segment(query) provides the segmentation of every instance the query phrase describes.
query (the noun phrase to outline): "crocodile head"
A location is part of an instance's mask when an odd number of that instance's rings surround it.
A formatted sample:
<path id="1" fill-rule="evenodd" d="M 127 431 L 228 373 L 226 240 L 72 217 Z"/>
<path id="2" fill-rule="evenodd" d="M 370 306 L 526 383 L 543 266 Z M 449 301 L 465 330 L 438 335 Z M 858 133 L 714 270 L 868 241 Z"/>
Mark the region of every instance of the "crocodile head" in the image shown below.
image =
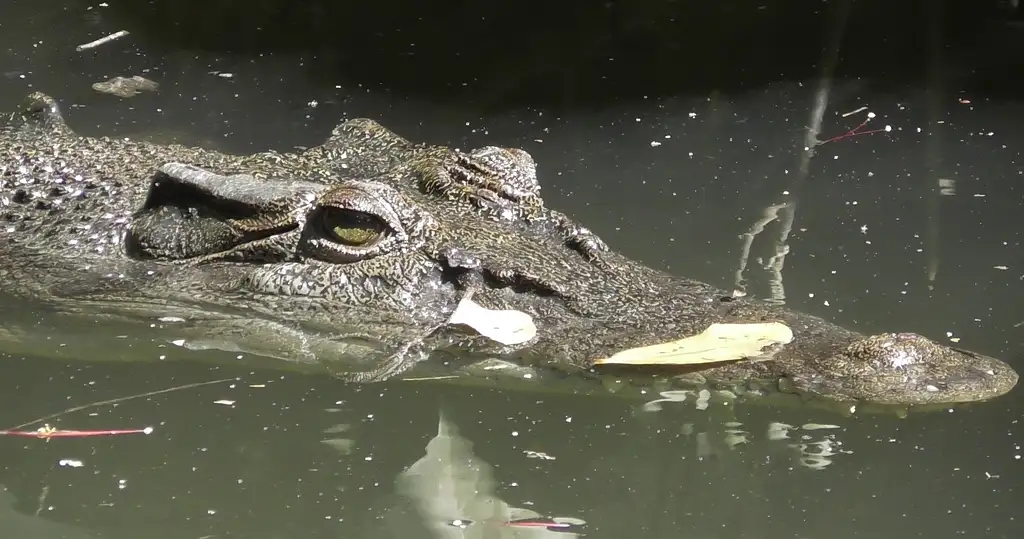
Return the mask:
<path id="1" fill-rule="evenodd" d="M 788 376 L 788 381 L 797 392 L 828 396 L 831 400 L 869 402 L 879 404 L 941 404 L 985 400 L 999 396 L 1017 384 L 1018 374 L 1004 362 L 968 350 L 947 346 L 913 333 L 884 333 L 857 339 L 833 353 L 811 356 Z"/>
<path id="2" fill-rule="evenodd" d="M 285 356 L 302 351 L 317 360 L 329 359 L 330 344 L 353 338 L 384 343 L 391 356 L 367 370 L 343 375 L 361 381 L 393 377 L 441 348 L 483 352 L 529 363 L 589 371 L 596 359 L 617 351 L 678 340 L 699 333 L 712 324 L 782 320 L 793 329 L 794 339 L 764 361 L 742 361 L 706 369 L 709 378 L 790 380 L 796 390 L 836 399 L 908 404 L 984 400 L 1010 391 L 1018 379 L 1010 367 L 997 360 L 902 334 L 865 337 L 815 317 L 756 300 L 734 298 L 710 285 L 661 273 L 610 250 L 594 233 L 543 203 L 533 158 L 521 149 L 487 147 L 469 152 L 411 143 L 370 120 L 349 120 L 338 127 L 324 144 L 299 153 L 233 156 L 191 148 L 81 137 L 68 130 L 51 99 L 37 96 L 28 118 L 36 127 L 5 131 L 0 140 L 7 184 L 0 182 L 0 194 L 20 192 L 12 226 L 0 228 L 17 241 L 3 252 L 44 263 L 0 268 L 0 277 L 32 281 L 36 290 L 136 306 L 144 296 L 163 311 L 171 305 L 224 316 L 199 329 L 231 334 L 239 341 L 271 340 L 298 343 Z M 468 297 L 482 308 L 525 313 L 536 325 L 536 335 L 525 342 L 499 343 L 447 322 Z M 61 186 L 61 212 L 31 213 L 40 206 L 16 186 L 30 185 L 45 197 L 47 183 Z M 44 276 L 46 287 L 38 284 L 47 257 L 60 257 L 69 269 Z M 82 282 L 85 275 L 119 276 L 90 291 Z M 103 185 L 91 195 L 70 188 L 78 182 Z M 67 224 L 79 218 L 90 221 L 85 232 Z"/>

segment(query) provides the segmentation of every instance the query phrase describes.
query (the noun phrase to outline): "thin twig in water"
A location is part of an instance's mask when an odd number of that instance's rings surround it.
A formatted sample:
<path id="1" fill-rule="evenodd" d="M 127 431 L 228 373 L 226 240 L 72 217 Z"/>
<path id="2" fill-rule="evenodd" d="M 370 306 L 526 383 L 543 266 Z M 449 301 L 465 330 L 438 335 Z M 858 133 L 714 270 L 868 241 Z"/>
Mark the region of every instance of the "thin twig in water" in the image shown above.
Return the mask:
<path id="1" fill-rule="evenodd" d="M 23 428 L 38 423 L 59 417 L 60 416 L 90 408 L 132 400 L 138 398 L 142 398 L 186 389 L 238 380 L 234 377 L 210 381 L 187 384 L 159 390 L 101 401 L 86 404 L 73 407 L 14 426 L 6 430 L 11 431 Z"/>
<path id="2" fill-rule="evenodd" d="M 858 108 L 858 109 L 844 113 L 840 116 L 844 118 L 863 111 L 867 109 L 867 107 L 866 106 L 862 106 Z"/>
<path id="3" fill-rule="evenodd" d="M 80 45 L 76 47 L 76 51 L 80 52 L 86 50 L 94 48 L 129 35 L 129 31 L 122 30 L 85 44 Z"/>
<path id="4" fill-rule="evenodd" d="M 457 375 L 440 375 L 438 376 L 425 377 L 409 378 L 402 378 L 402 381 L 429 381 L 438 380 L 453 379 L 461 377 Z"/>

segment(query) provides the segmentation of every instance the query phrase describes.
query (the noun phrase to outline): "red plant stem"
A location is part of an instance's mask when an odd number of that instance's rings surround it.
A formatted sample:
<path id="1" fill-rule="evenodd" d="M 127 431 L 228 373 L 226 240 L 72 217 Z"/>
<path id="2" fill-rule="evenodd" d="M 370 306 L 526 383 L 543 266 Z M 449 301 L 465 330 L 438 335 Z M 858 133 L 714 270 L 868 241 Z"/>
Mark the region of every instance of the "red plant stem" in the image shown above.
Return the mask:
<path id="1" fill-rule="evenodd" d="M 849 138 L 854 136 L 871 134 L 885 131 L 885 128 L 881 128 L 862 132 L 858 131 L 865 126 L 870 120 L 870 119 L 862 121 L 863 122 L 851 130 L 841 135 L 836 136 L 820 142 L 819 145 L 837 141 L 845 138 Z"/>
<path id="2" fill-rule="evenodd" d="M 152 429 L 123 429 L 101 430 L 63 430 L 41 431 L 0 431 L 0 435 L 44 438 L 59 437 L 80 437 L 99 436 L 143 433 L 148 434 Z"/>

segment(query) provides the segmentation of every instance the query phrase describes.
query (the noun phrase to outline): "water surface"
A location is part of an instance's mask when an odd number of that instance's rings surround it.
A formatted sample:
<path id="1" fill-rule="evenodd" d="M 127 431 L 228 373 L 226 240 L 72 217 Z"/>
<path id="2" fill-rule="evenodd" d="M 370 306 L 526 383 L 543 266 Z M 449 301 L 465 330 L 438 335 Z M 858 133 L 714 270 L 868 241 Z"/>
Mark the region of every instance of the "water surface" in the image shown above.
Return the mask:
<path id="1" fill-rule="evenodd" d="M 798 406 L 664 404 L 659 412 L 643 411 L 644 400 L 458 386 L 430 380 L 349 387 L 325 375 L 222 352 L 187 350 L 173 345 L 173 329 L 60 319 L 34 305 L 0 296 L 0 426 L 16 425 L 73 407 L 191 384 L 231 379 L 67 413 L 49 422 L 63 429 L 154 428 L 152 434 L 52 440 L 0 437 L 1 530 L 41 538 L 395 538 L 543 536 L 539 529 L 484 527 L 481 507 L 504 507 L 587 521 L 583 532 L 594 538 L 757 538 L 1020 537 L 1023 396 L 1018 391 L 989 403 L 907 417 L 840 414 Z M 302 52 L 257 55 L 180 49 L 131 36 L 83 55 L 73 47 L 119 29 L 101 6 L 40 1 L 0 7 L 5 55 L 0 100 L 6 109 L 33 89 L 58 97 L 75 129 L 90 135 L 146 135 L 241 151 L 316 145 L 342 117 L 372 116 L 409 139 L 469 148 L 490 143 L 524 147 L 538 160 L 546 202 L 588 224 L 612 246 L 657 267 L 730 288 L 740 260 L 741 235 L 785 190 L 799 196 L 783 278 L 790 305 L 868 331 L 914 331 L 1001 358 L 1023 370 L 1024 262 L 1020 217 L 1024 103 L 1005 97 L 998 80 L 979 84 L 957 48 L 943 77 L 879 85 L 869 77 L 837 74 L 821 138 L 844 134 L 874 113 L 865 129 L 892 129 L 821 146 L 804 181 L 796 181 L 803 139 L 814 97 L 814 80 L 753 80 L 748 89 L 606 100 L 599 106 L 547 108 L 538 103 L 491 112 L 449 101 L 310 77 Z M 451 464 L 455 472 L 486 469 L 494 483 L 429 495 L 402 487 L 401 473 L 424 456 L 442 418 L 470 448 Z M 139 73 L 161 80 L 161 91 L 123 100 L 91 91 L 92 82 Z M 421 512 L 426 498 L 475 524 L 441 534 Z M 768 294 L 768 275 L 752 261 L 747 276 L 752 294 Z M 768 256 L 774 225 L 755 243 L 754 256 Z"/>

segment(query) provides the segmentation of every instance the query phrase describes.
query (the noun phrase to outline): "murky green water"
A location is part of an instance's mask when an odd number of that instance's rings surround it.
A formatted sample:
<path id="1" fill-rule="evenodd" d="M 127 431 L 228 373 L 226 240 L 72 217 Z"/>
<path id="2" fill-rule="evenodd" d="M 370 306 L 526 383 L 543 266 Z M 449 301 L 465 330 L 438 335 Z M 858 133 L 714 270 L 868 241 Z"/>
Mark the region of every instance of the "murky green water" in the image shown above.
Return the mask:
<path id="1" fill-rule="evenodd" d="M 0 421 L 7 426 L 94 403 L 176 388 L 170 391 L 64 413 L 46 422 L 60 429 L 153 429 L 151 433 L 89 438 L 0 438 L 1 481 L 18 502 L 0 513 L 0 526 L 24 526 L 35 537 L 70 537 L 51 523 L 70 523 L 94 537 L 450 537 L 428 529 L 455 519 L 472 520 L 478 533 L 511 532 L 487 520 L 516 514 L 512 508 L 585 521 L 588 537 L 821 537 L 986 536 L 993 530 L 1015 530 L 1021 450 L 1018 431 L 1021 403 L 1015 396 L 972 408 L 897 418 L 886 416 L 847 417 L 803 408 L 712 405 L 702 412 L 689 403 L 665 403 L 659 412 L 645 412 L 640 401 L 531 392 L 501 392 L 420 380 L 354 388 L 320 375 L 247 367 L 245 361 L 221 356 L 213 367 L 211 352 L 190 352 L 158 338 L 126 336 L 131 329 L 100 325 L 87 334 L 38 336 L 31 345 L 40 355 L 17 352 L 0 357 L 4 374 L 0 390 Z M 410 487 L 402 472 L 425 456 L 441 415 L 470 448 L 430 454 L 442 468 Z"/>
<path id="2" fill-rule="evenodd" d="M 151 539 L 483 538 L 510 537 L 847 539 L 1021 537 L 1024 398 L 1019 390 L 987 404 L 898 417 L 842 414 L 796 405 L 662 403 L 660 411 L 645 411 L 645 399 L 475 387 L 425 380 L 356 387 L 272 360 L 176 347 L 173 328 L 56 317 L 35 305 L 3 296 L 0 291 L 0 429 L 40 419 L 59 429 L 152 429 L 151 433 L 69 439 L 0 438 L 0 539 Z M 133 37 L 80 54 L 73 47 L 116 30 L 110 15 L 87 15 L 83 5 L 53 1 L 0 8 L 6 57 L 0 103 L 6 108 L 33 89 L 52 93 L 65 104 L 72 127 L 91 134 L 172 133 L 236 150 L 316 144 L 343 115 L 375 117 L 411 139 L 469 147 L 490 144 L 522 146 L 537 158 L 546 201 L 585 222 L 611 245 L 653 265 L 730 288 L 739 262 L 742 235 L 782 191 L 798 188 L 799 200 L 783 274 L 790 304 L 868 331 L 914 331 L 1006 359 L 1023 370 L 1024 262 L 1020 216 L 1024 104 L 1005 98 L 1005 86 L 951 74 L 938 87 L 922 81 L 885 87 L 886 78 L 836 81 L 821 138 L 841 135 L 875 113 L 867 127 L 892 130 L 823 145 L 803 183 L 793 184 L 801 141 L 813 101 L 813 84 L 757 80 L 748 91 L 618 101 L 554 113 L 525 108 L 484 115 L 472 107 L 388 94 L 371 86 L 314 83 L 297 55 L 242 56 L 176 51 Z M 122 100 L 90 91 L 90 83 L 136 72 L 161 80 L 161 91 Z M 750 292 L 766 295 L 769 276 L 750 261 Z M 754 258 L 770 254 L 774 224 L 755 243 Z"/>

